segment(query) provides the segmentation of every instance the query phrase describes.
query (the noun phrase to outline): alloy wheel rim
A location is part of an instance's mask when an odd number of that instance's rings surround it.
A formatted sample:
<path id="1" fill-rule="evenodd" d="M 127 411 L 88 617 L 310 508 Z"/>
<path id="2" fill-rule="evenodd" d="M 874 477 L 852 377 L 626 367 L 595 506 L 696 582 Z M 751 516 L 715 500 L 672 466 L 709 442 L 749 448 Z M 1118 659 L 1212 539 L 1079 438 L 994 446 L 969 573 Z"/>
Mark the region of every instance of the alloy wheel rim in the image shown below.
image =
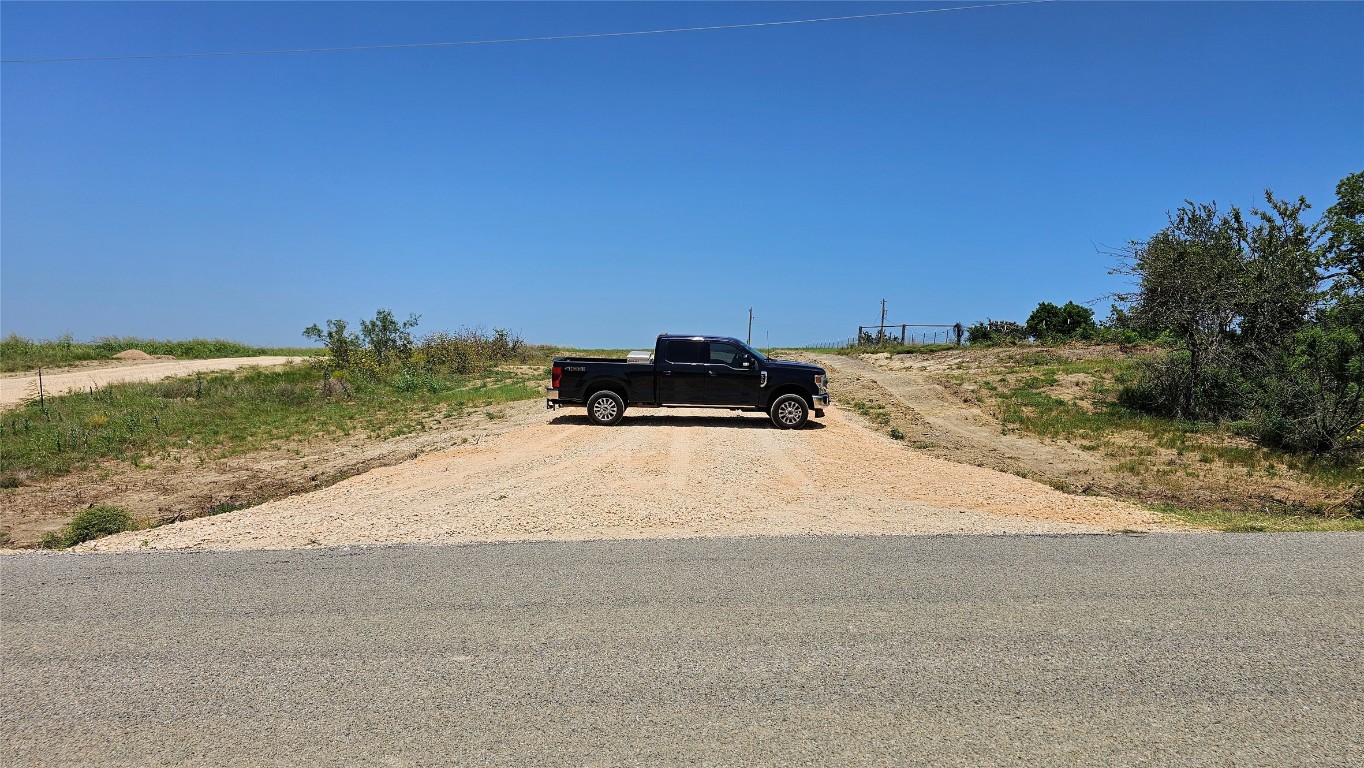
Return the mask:
<path id="1" fill-rule="evenodd" d="M 778 411 L 778 417 L 784 424 L 793 425 L 799 422 L 801 410 L 799 405 L 793 402 L 789 402 L 781 405 Z"/>
<path id="2" fill-rule="evenodd" d="M 598 400 L 594 405 L 594 413 L 598 420 L 606 421 L 612 419 L 616 416 L 617 410 L 615 402 L 609 398 L 604 397 Z"/>

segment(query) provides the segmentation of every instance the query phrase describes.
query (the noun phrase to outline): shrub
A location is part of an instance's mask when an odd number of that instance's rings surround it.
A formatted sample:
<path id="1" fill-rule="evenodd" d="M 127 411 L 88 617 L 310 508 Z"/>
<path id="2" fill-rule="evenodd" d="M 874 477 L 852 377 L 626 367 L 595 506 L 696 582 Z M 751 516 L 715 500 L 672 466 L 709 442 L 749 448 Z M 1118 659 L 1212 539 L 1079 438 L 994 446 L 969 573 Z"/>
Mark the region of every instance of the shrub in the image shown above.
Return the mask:
<path id="1" fill-rule="evenodd" d="M 1118 398 L 1120 404 L 1131 409 L 1170 417 L 1193 420 L 1210 420 L 1233 419 L 1244 415 L 1249 401 L 1246 383 L 1238 373 L 1230 368 L 1209 366 L 1196 373 L 1192 368 L 1188 354 L 1182 351 L 1175 351 L 1164 359 L 1145 361 L 1140 368 L 1137 381 L 1121 388 Z"/>
<path id="2" fill-rule="evenodd" d="M 395 362 L 404 362 L 410 358 L 414 342 L 409 331 L 419 323 L 420 315 L 413 314 L 400 325 L 390 309 L 378 309 L 373 320 L 360 320 L 361 333 L 367 349 L 374 357 L 376 365 L 380 368 Z"/>
<path id="3" fill-rule="evenodd" d="M 1086 338 L 1092 335 L 1097 328 L 1092 310 L 1069 301 L 1063 306 L 1058 306 L 1049 302 L 1041 302 L 1028 318 L 1025 325 L 1028 336 L 1043 342 L 1077 338 Z"/>
<path id="4" fill-rule="evenodd" d="M 104 536 L 136 529 L 135 521 L 127 511 L 110 505 L 100 505 L 78 512 L 70 523 L 59 532 L 50 532 L 43 537 L 41 544 L 44 548 L 66 548 Z"/>
<path id="5" fill-rule="evenodd" d="M 433 393 L 440 391 L 441 383 L 429 370 L 413 371 L 405 368 L 393 379 L 392 386 L 396 391 L 407 393 L 422 391 Z"/>
<path id="6" fill-rule="evenodd" d="M 490 333 L 481 328 L 462 328 L 454 332 L 440 331 L 426 336 L 418 344 L 412 356 L 412 362 L 431 371 L 464 375 L 479 373 L 499 363 L 514 359 L 524 344 L 520 337 L 504 329 L 495 329 Z"/>
<path id="7" fill-rule="evenodd" d="M 1025 327 L 1015 322 L 989 320 L 985 322 L 978 322 L 967 327 L 967 341 L 973 345 L 1015 344 L 1025 339 L 1028 335 Z"/>
<path id="8" fill-rule="evenodd" d="M 347 369 L 350 365 L 352 352 L 360 347 L 361 343 L 358 335 L 348 331 L 347 321 L 340 319 L 326 320 L 326 331 L 314 324 L 304 329 L 303 336 L 324 344 L 331 358 L 330 365 L 338 369 Z"/>
<path id="9" fill-rule="evenodd" d="M 1359 330 L 1364 324 L 1364 306 L 1363 302 L 1345 303 L 1326 313 L 1327 317 L 1317 324 L 1299 330 L 1276 360 L 1261 383 L 1258 394 L 1256 419 L 1262 441 L 1291 450 L 1321 453 L 1358 451 L 1354 438 L 1364 426 L 1364 334 Z"/>

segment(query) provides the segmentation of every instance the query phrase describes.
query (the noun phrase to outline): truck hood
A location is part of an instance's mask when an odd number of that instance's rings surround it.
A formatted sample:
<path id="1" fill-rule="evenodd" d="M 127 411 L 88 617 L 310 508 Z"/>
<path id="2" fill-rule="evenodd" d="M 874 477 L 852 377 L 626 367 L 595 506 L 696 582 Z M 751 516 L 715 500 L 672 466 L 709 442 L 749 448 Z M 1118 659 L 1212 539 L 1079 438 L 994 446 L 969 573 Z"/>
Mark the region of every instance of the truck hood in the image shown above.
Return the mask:
<path id="1" fill-rule="evenodd" d="M 766 365 L 771 368 L 780 368 L 793 371 L 805 371 L 813 375 L 826 373 L 825 369 L 819 366 L 811 364 L 792 361 L 781 360 L 777 360 L 769 358 L 766 362 Z"/>

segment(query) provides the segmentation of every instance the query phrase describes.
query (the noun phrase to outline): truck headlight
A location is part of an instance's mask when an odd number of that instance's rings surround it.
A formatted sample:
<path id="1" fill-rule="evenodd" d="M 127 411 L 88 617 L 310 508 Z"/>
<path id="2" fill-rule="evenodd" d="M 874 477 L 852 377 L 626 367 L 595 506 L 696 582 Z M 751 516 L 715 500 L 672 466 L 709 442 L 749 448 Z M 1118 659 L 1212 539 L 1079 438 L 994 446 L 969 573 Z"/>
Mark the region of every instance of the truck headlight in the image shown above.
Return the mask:
<path id="1" fill-rule="evenodd" d="M 814 376 L 815 383 L 819 391 L 822 393 L 826 390 L 828 378 L 826 374 L 820 374 Z"/>

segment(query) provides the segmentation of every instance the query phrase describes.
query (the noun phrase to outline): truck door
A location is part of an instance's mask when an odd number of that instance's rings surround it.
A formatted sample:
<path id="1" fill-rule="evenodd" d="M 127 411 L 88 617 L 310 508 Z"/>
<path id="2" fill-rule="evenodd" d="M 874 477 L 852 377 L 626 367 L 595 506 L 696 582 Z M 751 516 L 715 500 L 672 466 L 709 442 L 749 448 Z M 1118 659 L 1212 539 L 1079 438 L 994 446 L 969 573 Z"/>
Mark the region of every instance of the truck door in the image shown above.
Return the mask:
<path id="1" fill-rule="evenodd" d="M 706 354 L 706 341 L 691 339 L 666 339 L 661 359 L 656 360 L 657 383 L 659 404 L 704 404 L 710 374 L 703 362 Z"/>
<path id="2" fill-rule="evenodd" d="M 758 405 L 760 396 L 760 377 L 756 360 L 752 360 L 746 351 L 737 345 L 727 342 L 713 341 L 708 343 L 706 366 L 708 375 L 705 403 L 719 405 Z"/>

